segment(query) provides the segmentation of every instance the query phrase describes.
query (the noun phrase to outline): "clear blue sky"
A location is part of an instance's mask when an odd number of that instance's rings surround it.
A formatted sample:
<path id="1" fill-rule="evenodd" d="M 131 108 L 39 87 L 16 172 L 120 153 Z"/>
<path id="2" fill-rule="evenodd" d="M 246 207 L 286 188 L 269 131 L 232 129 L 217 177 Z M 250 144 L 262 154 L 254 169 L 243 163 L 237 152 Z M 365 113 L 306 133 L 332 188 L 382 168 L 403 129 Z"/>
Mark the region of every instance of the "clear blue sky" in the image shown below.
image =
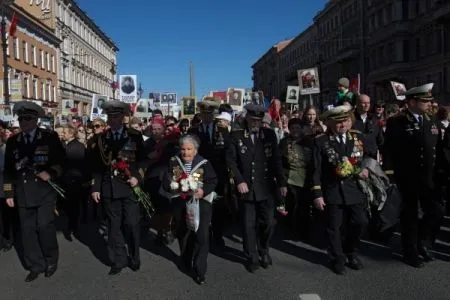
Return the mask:
<path id="1" fill-rule="evenodd" d="M 149 91 L 161 92 L 168 91 L 177 92 L 178 97 L 189 94 L 188 64 L 192 61 L 195 68 L 197 97 L 201 96 L 211 90 L 225 90 L 229 87 L 252 87 L 251 73 L 251 65 L 274 44 L 281 40 L 295 36 L 310 25 L 315 14 L 324 7 L 326 0 L 187 0 L 130 0 L 126 1 L 78 0 L 80 6 L 116 43 L 120 50 L 118 56 L 118 74 L 136 74 L 147 95 Z"/>

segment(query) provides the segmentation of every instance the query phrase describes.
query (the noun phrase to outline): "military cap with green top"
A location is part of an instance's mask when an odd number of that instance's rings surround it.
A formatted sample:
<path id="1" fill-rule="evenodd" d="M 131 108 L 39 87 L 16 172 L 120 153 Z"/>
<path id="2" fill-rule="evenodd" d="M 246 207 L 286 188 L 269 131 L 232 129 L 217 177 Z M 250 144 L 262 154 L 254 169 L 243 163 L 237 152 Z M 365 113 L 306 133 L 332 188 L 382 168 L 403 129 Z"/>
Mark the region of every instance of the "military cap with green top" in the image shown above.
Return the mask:
<path id="1" fill-rule="evenodd" d="M 333 107 L 323 113 L 321 117 L 324 121 L 325 120 L 344 121 L 350 117 L 352 113 L 352 107 L 349 105 L 342 105 L 334 107 Z"/>

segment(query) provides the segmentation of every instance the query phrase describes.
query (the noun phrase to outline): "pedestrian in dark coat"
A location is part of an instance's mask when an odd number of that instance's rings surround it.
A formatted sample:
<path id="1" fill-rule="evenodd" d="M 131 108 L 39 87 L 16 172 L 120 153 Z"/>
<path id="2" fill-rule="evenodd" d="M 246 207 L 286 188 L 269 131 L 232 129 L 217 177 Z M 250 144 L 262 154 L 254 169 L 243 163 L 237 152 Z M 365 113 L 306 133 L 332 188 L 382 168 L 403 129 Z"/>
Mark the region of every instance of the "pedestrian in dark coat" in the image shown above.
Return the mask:
<path id="1" fill-rule="evenodd" d="M 359 132 L 349 130 L 351 126 L 351 106 L 345 105 L 330 109 L 321 116 L 328 121 L 327 126 L 328 130 L 325 134 L 317 136 L 313 150 L 313 185 L 312 190 L 315 208 L 325 211 L 328 221 L 327 229 L 328 237 L 328 250 L 331 260 L 331 267 L 336 274 L 342 275 L 346 273 L 345 265 L 348 260 L 348 266 L 356 270 L 362 269 L 363 265 L 357 255 L 357 249 L 363 228 L 367 223 L 365 212 L 364 194 L 360 189 L 357 181 L 361 178 L 368 178 L 368 169 L 361 169 L 362 161 L 365 155 L 363 137 Z"/>
<path id="2" fill-rule="evenodd" d="M 63 171 L 62 166 L 64 162 L 64 149 L 56 133 L 37 128 L 38 118 L 46 116 L 44 110 L 37 104 L 27 101 L 23 101 L 15 104 L 13 113 L 19 115 L 19 121 L 22 132 L 9 138 L 6 145 L 5 164 L 5 191 L 8 205 L 18 207 L 24 251 L 25 263 L 30 272 L 25 280 L 29 282 L 34 280 L 43 272 L 47 278 L 51 276 L 57 271 L 58 255 L 58 245 L 56 237 L 56 229 L 54 223 L 54 211 L 58 194 L 50 184 L 61 176 Z"/>
<path id="3" fill-rule="evenodd" d="M 438 142 L 441 138 L 439 127 L 435 120 L 428 116 L 433 98 L 431 91 L 433 83 L 409 89 L 406 93 L 408 108 L 405 112 L 389 119 L 387 123 L 384 157 L 384 165 L 385 171 L 397 184 L 403 199 L 403 209 L 401 218 L 403 253 L 405 263 L 419 269 L 424 266 L 423 262 L 433 261 L 433 257 L 429 250 L 432 246 L 436 235 L 440 227 L 445 212 L 440 198 L 440 194 L 436 187 L 436 159 Z"/>
<path id="4" fill-rule="evenodd" d="M 115 275 L 128 265 L 134 271 L 139 270 L 141 264 L 139 251 L 140 239 L 140 206 L 132 189 L 142 182 L 143 172 L 139 172 L 143 158 L 143 141 L 141 133 L 131 128 L 126 128 L 123 124 L 124 116 L 129 113 L 129 105 L 119 101 L 110 101 L 103 107 L 108 115 L 108 123 L 110 127 L 102 134 L 97 135 L 97 139 L 95 151 L 100 159 L 95 162 L 93 168 L 92 197 L 95 202 L 103 201 L 108 219 L 108 254 L 112 265 L 108 275 Z M 125 245 L 128 244 L 128 252 Z"/>
<path id="5" fill-rule="evenodd" d="M 163 186 L 164 190 L 173 195 L 172 201 L 174 209 L 174 217 L 177 229 L 177 237 L 179 241 L 182 260 L 183 264 L 189 271 L 193 271 L 194 280 L 201 285 L 206 282 L 207 258 L 209 251 L 209 229 L 212 216 L 212 206 L 215 196 L 215 188 L 217 184 L 217 178 L 213 168 L 209 161 L 198 155 L 199 142 L 196 137 L 189 135 L 180 138 L 180 155 L 171 158 L 164 176 Z M 198 201 L 198 215 L 193 217 L 198 223 L 198 228 L 194 229 L 186 219 L 190 216 L 187 212 L 187 206 L 190 201 Z M 183 176 L 193 178 L 198 186 L 196 189 L 183 192 L 181 180 Z"/>
<path id="6" fill-rule="evenodd" d="M 284 198 L 287 193 L 286 181 L 284 177 L 280 152 L 278 147 L 277 138 L 273 130 L 262 128 L 262 122 L 266 109 L 251 103 L 245 107 L 247 112 L 245 129 L 231 132 L 230 137 L 230 144 L 227 150 L 227 163 L 230 169 L 240 197 L 240 208 L 243 218 L 244 242 L 244 253 L 247 259 L 247 268 L 249 272 L 254 272 L 261 266 L 266 269 L 273 263 L 269 253 L 269 245 L 273 230 L 276 193 L 280 192 Z"/>

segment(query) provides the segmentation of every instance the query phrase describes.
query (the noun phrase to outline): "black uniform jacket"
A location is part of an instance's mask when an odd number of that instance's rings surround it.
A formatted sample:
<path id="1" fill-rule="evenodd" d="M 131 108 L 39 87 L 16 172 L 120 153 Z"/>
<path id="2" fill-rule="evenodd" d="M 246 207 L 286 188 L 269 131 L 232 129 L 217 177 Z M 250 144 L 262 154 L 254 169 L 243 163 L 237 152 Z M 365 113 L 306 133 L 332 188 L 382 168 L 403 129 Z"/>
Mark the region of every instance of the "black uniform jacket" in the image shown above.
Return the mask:
<path id="1" fill-rule="evenodd" d="M 63 181 L 64 185 L 72 189 L 73 188 L 77 189 L 81 187 L 82 184 L 86 183 L 87 179 L 88 165 L 86 162 L 86 147 L 82 143 L 75 139 L 72 140 L 65 145 L 66 156 L 65 154 L 64 170 Z"/>
<path id="2" fill-rule="evenodd" d="M 376 116 L 368 113 L 367 118 L 365 124 L 360 115 L 355 111 L 355 122 L 353 126 L 354 129 L 360 131 L 364 135 L 365 149 L 365 153 L 373 159 L 377 159 L 377 153 L 379 149 L 381 150 L 384 143 L 384 134 L 382 128 L 378 125 L 378 121 Z"/>
<path id="3" fill-rule="evenodd" d="M 122 160 L 126 160 L 128 164 L 131 177 L 135 177 L 141 183 L 143 175 L 141 163 L 144 159 L 143 142 L 141 133 L 131 128 L 124 127 L 119 140 L 115 140 L 110 129 L 101 134 L 96 135 L 97 141 L 91 144 L 93 155 L 93 171 L 92 192 L 100 192 L 102 197 L 113 198 L 126 198 L 132 196 L 132 189 L 125 176 L 115 176 L 111 166 L 115 161 Z"/>
<path id="4" fill-rule="evenodd" d="M 281 155 L 277 143 L 277 138 L 274 131 L 270 129 L 260 128 L 259 137 L 253 142 L 251 138 L 251 134 L 246 130 L 242 130 L 232 131 L 230 135 L 230 143 L 227 149 L 226 158 L 227 163 L 230 169 L 236 185 L 246 182 L 250 191 L 244 200 L 251 201 L 263 201 L 275 197 L 274 193 L 276 190 L 276 184 L 280 187 L 286 187 L 286 179 L 284 178 Z"/>
<path id="5" fill-rule="evenodd" d="M 56 180 L 62 175 L 65 151 L 56 133 L 38 128 L 37 128 L 33 140 L 30 145 L 26 144 L 25 139 L 22 133 L 17 134 L 9 138 L 7 142 L 5 154 L 5 193 L 6 197 L 14 197 L 19 207 L 37 207 L 48 201 L 54 201 L 54 190 L 50 184 L 39 179 L 35 174 L 44 171 L 49 172 L 52 182 Z"/>
<path id="6" fill-rule="evenodd" d="M 362 156 L 361 161 L 365 157 L 363 136 L 358 131 L 350 130 L 347 134 L 345 148 L 340 146 L 333 133 L 329 132 L 316 137 L 313 149 L 313 167 L 312 178 L 313 184 L 312 191 L 314 199 L 324 197 L 325 202 L 329 204 L 348 205 L 359 204 L 363 202 L 364 196 L 357 184 L 356 178 L 351 176 L 344 178 L 338 176 L 336 172 L 337 166 L 333 159 L 332 155 L 337 155 L 339 161 L 344 157 L 351 157 L 353 153 L 357 153 Z"/>
<path id="7" fill-rule="evenodd" d="M 426 115 L 423 116 L 423 126 L 420 126 L 417 120 L 411 112 L 408 111 L 397 116 L 388 119 L 385 137 L 385 144 L 383 156 L 383 164 L 386 174 L 393 175 L 397 183 L 410 189 L 434 188 L 434 181 L 437 143 L 440 138 L 440 133 L 436 123 Z"/>

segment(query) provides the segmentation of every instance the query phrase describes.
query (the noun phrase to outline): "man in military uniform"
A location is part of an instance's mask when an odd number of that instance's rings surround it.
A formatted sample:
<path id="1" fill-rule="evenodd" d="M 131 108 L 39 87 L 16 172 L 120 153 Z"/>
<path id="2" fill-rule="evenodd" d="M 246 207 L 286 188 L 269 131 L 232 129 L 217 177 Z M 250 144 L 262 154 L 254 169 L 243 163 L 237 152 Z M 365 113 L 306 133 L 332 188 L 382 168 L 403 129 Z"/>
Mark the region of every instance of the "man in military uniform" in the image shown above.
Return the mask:
<path id="1" fill-rule="evenodd" d="M 347 260 L 349 268 L 357 270 L 363 269 L 363 265 L 356 252 L 362 230 L 368 221 L 365 216 L 364 195 L 356 182 L 361 178 L 367 178 L 369 170 L 362 168 L 365 153 L 363 146 L 362 135 L 358 132 L 350 129 L 352 125 L 351 118 L 351 107 L 347 105 L 332 108 L 324 113 L 322 117 L 327 120 L 327 125 L 329 132 L 316 137 L 315 144 L 313 148 L 313 185 L 312 190 L 315 208 L 325 211 L 328 222 L 327 228 L 328 238 L 328 249 L 331 260 L 331 267 L 336 274 L 342 275 L 346 273 L 345 265 Z"/>
<path id="2" fill-rule="evenodd" d="M 240 207 L 243 217 L 243 239 L 244 253 L 248 261 L 246 266 L 249 272 L 255 272 L 260 266 L 267 268 L 273 263 L 269 254 L 269 244 L 274 224 L 274 204 L 279 187 L 283 197 L 287 195 L 287 190 L 282 165 L 281 157 L 277 142 L 277 138 L 272 130 L 261 127 L 266 108 L 253 104 L 248 104 L 245 108 L 247 112 L 246 117 L 246 124 L 244 129 L 231 132 L 230 137 L 230 143 L 226 153 L 227 163 L 230 169 L 241 198 Z"/>
<path id="3" fill-rule="evenodd" d="M 200 146 L 198 151 L 199 155 L 210 161 L 218 178 L 218 183 L 216 187 L 216 191 L 218 198 L 214 201 L 212 221 L 213 241 L 219 246 L 224 246 L 223 233 L 225 225 L 226 213 L 228 209 L 226 206 L 227 200 L 226 188 L 229 181 L 229 174 L 225 159 L 225 148 L 229 135 L 229 130 L 214 123 L 214 114 L 216 109 L 220 106 L 217 102 L 210 100 L 205 100 L 198 103 L 200 113 L 201 123 L 198 127 L 189 129 L 189 133 L 197 136 L 200 140 Z"/>
<path id="4" fill-rule="evenodd" d="M 365 153 L 373 159 L 377 160 L 378 156 L 378 152 L 381 148 L 384 142 L 384 136 L 382 128 L 378 125 L 378 121 L 376 115 L 370 113 L 371 105 L 371 101 L 369 96 L 365 94 L 362 94 L 357 97 L 356 103 L 355 120 L 353 127 L 354 129 L 360 131 L 364 135 L 365 147 Z"/>
<path id="5" fill-rule="evenodd" d="M 439 229 L 444 213 L 435 184 L 436 158 L 436 149 L 440 134 L 437 124 L 427 114 L 430 110 L 433 98 L 431 91 L 433 84 L 431 83 L 410 89 L 405 93 L 408 109 L 396 116 L 388 119 L 386 133 L 384 159 L 385 173 L 395 180 L 401 193 L 403 201 L 403 209 L 401 218 L 403 253 L 405 263 L 419 269 L 424 266 L 423 261 L 427 262 L 432 261 L 433 257 L 429 250 L 433 243 L 436 234 Z"/>
<path id="6" fill-rule="evenodd" d="M 57 271 L 58 255 L 58 247 L 54 222 L 54 210 L 57 198 L 57 193 L 51 185 L 53 181 L 62 175 L 62 166 L 64 159 L 64 149 L 56 133 L 40 129 L 37 125 L 39 117 L 45 117 L 45 112 L 40 106 L 32 102 L 24 101 L 15 104 L 14 111 L 18 118 L 22 132 L 9 138 L 6 145 L 5 162 L 5 187 L 6 199 L 8 206 L 13 207 L 17 205 L 19 213 L 20 225 L 23 243 L 25 263 L 30 272 L 24 281 L 29 282 L 35 280 L 43 272 L 47 278 L 51 276 Z"/>
<path id="7" fill-rule="evenodd" d="M 143 139 L 139 132 L 131 128 L 126 128 L 123 124 L 124 116 L 129 113 L 130 109 L 128 104 L 118 101 L 109 101 L 104 107 L 107 114 L 110 128 L 101 134 L 97 135 L 97 142 L 92 144 L 95 154 L 98 159 L 94 161 L 93 170 L 92 197 L 95 202 L 103 201 L 108 220 L 108 254 L 112 265 L 108 275 L 115 275 L 128 265 L 134 272 L 140 269 L 140 263 L 139 247 L 140 241 L 139 227 L 140 213 L 140 207 L 132 188 L 138 185 L 142 177 L 139 171 L 139 165 L 143 158 Z M 128 254 L 124 244 L 128 243 Z"/>

